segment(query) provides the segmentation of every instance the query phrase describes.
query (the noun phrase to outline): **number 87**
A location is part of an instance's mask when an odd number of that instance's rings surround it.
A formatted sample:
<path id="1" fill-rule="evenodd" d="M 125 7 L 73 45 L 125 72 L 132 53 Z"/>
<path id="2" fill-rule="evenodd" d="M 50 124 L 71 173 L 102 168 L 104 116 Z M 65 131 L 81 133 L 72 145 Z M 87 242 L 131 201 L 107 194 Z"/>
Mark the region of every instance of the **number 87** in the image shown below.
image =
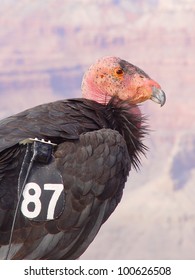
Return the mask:
<path id="1" fill-rule="evenodd" d="M 32 183 L 27 183 L 23 192 L 23 199 L 21 207 L 21 210 L 24 216 L 28 218 L 35 218 L 40 214 L 42 207 L 40 199 L 41 193 L 42 191 L 40 187 L 37 183 L 31 182 Z M 55 208 L 57 204 L 57 202 L 63 190 L 63 184 L 44 184 L 44 191 L 53 191 L 53 195 L 52 195 L 48 205 L 47 215 L 46 219 L 53 219 L 54 217 Z M 30 211 L 27 206 L 31 203 L 35 204 L 34 205 L 34 209 Z"/>

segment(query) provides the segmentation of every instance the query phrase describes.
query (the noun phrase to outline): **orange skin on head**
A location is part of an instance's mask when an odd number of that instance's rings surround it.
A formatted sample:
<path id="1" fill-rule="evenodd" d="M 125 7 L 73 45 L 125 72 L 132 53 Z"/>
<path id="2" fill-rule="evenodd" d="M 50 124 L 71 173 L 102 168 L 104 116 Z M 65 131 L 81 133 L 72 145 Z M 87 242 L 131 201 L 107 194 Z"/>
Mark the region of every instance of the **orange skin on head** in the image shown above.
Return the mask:
<path id="1" fill-rule="evenodd" d="M 89 69 L 86 73 L 83 80 L 82 87 L 83 97 L 89 99 L 94 100 L 103 104 L 107 104 L 113 96 L 118 96 L 122 100 L 127 100 L 129 103 L 134 104 L 140 103 L 151 98 L 152 94 L 153 86 L 160 89 L 160 85 L 149 77 L 147 74 L 137 67 L 131 64 L 116 57 L 106 57 L 99 60 L 93 65 Z"/>

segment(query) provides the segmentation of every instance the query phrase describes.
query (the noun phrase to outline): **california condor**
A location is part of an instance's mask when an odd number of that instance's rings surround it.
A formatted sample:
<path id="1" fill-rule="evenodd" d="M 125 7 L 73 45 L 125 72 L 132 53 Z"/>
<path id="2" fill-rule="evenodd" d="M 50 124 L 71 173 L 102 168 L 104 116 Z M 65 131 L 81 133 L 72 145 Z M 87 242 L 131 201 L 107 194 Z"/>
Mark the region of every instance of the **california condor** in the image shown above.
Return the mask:
<path id="1" fill-rule="evenodd" d="M 96 236 L 101 226 L 109 217 L 120 201 L 127 178 L 132 167 L 138 169 L 140 162 L 140 155 L 145 153 L 146 148 L 143 142 L 144 137 L 147 132 L 145 121 L 137 104 L 150 99 L 162 105 L 165 103 L 165 95 L 158 83 L 153 80 L 143 71 L 137 67 L 117 57 L 104 57 L 91 66 L 84 76 L 82 84 L 82 98 L 63 100 L 37 106 L 7 118 L 0 121 L 0 259 L 76 259 L 81 256 Z"/>

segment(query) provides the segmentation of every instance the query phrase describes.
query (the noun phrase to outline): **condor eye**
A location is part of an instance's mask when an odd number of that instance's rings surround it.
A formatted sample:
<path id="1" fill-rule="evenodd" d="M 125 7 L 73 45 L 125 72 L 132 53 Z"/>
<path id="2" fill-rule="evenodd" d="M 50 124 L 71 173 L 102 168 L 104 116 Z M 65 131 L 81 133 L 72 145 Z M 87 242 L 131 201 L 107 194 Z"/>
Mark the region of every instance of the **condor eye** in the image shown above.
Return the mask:
<path id="1" fill-rule="evenodd" d="M 115 72 L 117 75 L 122 75 L 124 73 L 122 69 L 120 68 L 118 69 L 116 69 Z"/>

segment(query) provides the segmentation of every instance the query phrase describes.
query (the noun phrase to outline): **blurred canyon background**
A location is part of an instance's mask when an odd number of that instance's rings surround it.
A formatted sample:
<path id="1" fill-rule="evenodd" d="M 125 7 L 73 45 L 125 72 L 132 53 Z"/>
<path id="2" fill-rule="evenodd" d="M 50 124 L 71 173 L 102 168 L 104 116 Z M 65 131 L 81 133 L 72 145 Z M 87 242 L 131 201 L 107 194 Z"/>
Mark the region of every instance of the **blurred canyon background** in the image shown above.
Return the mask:
<path id="1" fill-rule="evenodd" d="M 0 119 L 39 104 L 61 99 L 81 96 L 80 86 L 84 71 L 101 56 L 108 55 L 118 56 L 140 67 L 161 85 L 167 96 L 167 103 L 161 108 L 152 102 L 148 101 L 141 105 L 141 109 L 148 118 L 151 131 L 144 143 L 150 148 L 147 157 L 142 159 L 142 166 L 139 172 L 132 171 L 126 185 L 122 201 L 116 210 L 109 219 L 102 227 L 97 237 L 80 259 L 195 259 L 195 111 L 194 107 L 195 95 L 194 89 L 195 77 L 195 0 L 136 0 L 49 0 L 45 1 L 35 0 L 0 0 Z"/>

